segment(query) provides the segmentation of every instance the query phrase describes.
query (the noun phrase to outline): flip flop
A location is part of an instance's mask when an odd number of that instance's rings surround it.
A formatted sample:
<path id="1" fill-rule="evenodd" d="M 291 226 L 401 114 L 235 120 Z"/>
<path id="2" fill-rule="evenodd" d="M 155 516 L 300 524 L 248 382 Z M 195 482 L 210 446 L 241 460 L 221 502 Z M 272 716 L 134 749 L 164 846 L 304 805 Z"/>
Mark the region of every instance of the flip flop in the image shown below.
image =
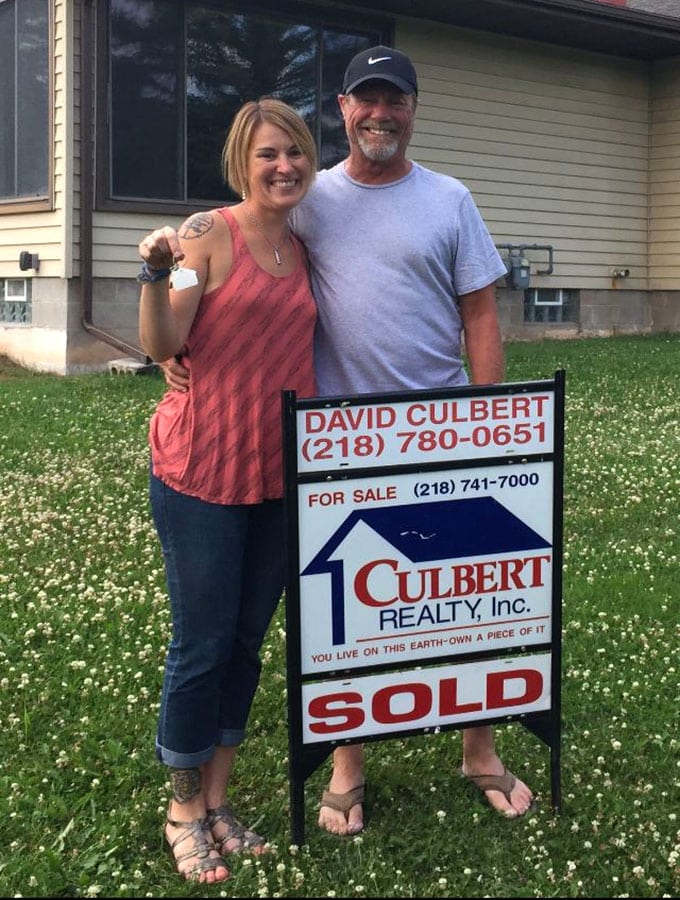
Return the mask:
<path id="1" fill-rule="evenodd" d="M 490 807 L 506 818 L 517 818 L 524 814 L 518 812 L 512 813 L 496 809 L 489 801 L 486 792 L 492 790 L 500 792 L 505 798 L 507 802 L 511 805 L 511 793 L 516 783 L 516 778 L 505 766 L 503 773 L 499 775 L 488 774 L 472 775 L 466 774 L 461 767 L 459 771 L 461 775 L 478 789 L 484 796 Z"/>
<path id="2" fill-rule="evenodd" d="M 364 803 L 365 797 L 365 782 L 343 793 L 334 793 L 327 789 L 323 791 L 319 807 L 325 806 L 336 811 L 343 813 L 346 819 L 353 806 Z M 352 836 L 359 832 L 353 832 Z"/>
<path id="3" fill-rule="evenodd" d="M 363 783 L 341 794 L 334 793 L 327 789 L 323 792 L 320 806 L 326 806 L 337 811 L 342 812 L 347 815 L 353 806 L 363 803 L 365 798 L 365 784 Z"/>

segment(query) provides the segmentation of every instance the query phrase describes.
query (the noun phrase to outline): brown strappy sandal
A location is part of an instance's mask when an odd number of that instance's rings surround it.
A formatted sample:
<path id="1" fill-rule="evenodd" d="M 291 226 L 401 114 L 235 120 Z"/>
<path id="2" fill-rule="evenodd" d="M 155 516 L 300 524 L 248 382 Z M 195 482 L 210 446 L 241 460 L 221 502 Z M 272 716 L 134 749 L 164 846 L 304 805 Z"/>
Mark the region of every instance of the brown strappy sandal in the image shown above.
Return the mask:
<path id="1" fill-rule="evenodd" d="M 170 841 L 166 832 L 165 836 L 176 863 L 177 872 L 188 880 L 193 881 L 199 881 L 202 874 L 211 871 L 215 871 L 219 868 L 224 868 L 228 871 L 227 878 L 231 877 L 221 855 L 215 856 L 210 854 L 214 852 L 219 853 L 219 849 L 214 840 L 210 840 L 205 836 L 210 827 L 207 818 L 197 819 L 188 822 L 172 820 L 168 814 L 166 821 L 171 827 L 184 829 L 175 839 Z M 183 842 L 191 840 L 192 848 L 181 853 L 176 853 L 175 848 Z M 180 868 L 182 862 L 192 858 L 197 858 L 197 862 L 192 866 L 184 870 Z"/>
<path id="2" fill-rule="evenodd" d="M 206 821 L 212 830 L 218 824 L 223 824 L 227 829 L 226 833 L 217 838 L 213 830 L 213 839 L 219 852 L 225 856 L 231 853 L 250 853 L 258 856 L 265 851 L 265 839 L 253 831 L 246 828 L 237 818 L 232 808 L 227 803 L 215 808 L 207 809 Z M 237 846 L 231 847 L 227 846 L 233 841 L 237 841 Z"/>

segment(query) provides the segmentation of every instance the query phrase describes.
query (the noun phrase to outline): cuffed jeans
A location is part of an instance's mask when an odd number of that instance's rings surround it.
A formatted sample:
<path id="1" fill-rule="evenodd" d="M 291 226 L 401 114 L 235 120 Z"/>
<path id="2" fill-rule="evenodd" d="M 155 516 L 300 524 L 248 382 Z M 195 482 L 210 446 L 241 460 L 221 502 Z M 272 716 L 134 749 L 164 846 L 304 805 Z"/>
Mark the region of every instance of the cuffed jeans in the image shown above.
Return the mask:
<path id="1" fill-rule="evenodd" d="M 177 768 L 194 768 L 210 760 L 217 746 L 235 746 L 241 744 L 261 671 L 259 651 L 284 586 L 285 556 L 282 501 L 267 501 L 261 504 L 232 506 L 209 503 L 175 491 L 151 474 L 150 487 L 151 508 L 162 547 L 172 614 L 172 635 L 167 654 L 155 751 L 161 762 Z"/>

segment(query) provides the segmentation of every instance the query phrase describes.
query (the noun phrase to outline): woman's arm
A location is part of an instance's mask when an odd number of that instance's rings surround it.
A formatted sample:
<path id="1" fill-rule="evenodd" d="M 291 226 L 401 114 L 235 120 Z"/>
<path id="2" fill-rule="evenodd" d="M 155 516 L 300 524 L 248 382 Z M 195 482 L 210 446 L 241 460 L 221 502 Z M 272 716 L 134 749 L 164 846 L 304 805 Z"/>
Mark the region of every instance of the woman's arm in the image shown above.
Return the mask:
<path id="1" fill-rule="evenodd" d="M 193 269 L 197 276 L 197 284 L 180 290 L 170 287 L 170 277 L 142 285 L 139 324 L 142 347 L 152 360 L 161 361 L 173 357 L 182 350 L 188 337 L 209 275 L 214 243 L 212 213 L 198 213 L 187 220 L 181 227 L 179 233 L 169 226 L 153 231 L 139 245 L 140 257 L 154 269 L 166 269 L 181 261 L 183 268 Z M 225 241 L 222 247 L 230 252 L 230 243 Z"/>

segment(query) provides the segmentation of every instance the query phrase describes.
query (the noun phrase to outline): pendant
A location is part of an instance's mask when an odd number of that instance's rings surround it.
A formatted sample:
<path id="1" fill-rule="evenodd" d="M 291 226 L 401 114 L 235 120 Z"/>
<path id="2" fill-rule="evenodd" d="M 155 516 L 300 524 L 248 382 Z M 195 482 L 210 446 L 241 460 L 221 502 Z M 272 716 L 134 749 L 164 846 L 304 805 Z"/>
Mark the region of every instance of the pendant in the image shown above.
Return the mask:
<path id="1" fill-rule="evenodd" d="M 282 263 L 281 257 L 279 251 L 278 247 L 274 247 L 274 252 L 275 260 L 277 265 L 281 265 Z"/>

